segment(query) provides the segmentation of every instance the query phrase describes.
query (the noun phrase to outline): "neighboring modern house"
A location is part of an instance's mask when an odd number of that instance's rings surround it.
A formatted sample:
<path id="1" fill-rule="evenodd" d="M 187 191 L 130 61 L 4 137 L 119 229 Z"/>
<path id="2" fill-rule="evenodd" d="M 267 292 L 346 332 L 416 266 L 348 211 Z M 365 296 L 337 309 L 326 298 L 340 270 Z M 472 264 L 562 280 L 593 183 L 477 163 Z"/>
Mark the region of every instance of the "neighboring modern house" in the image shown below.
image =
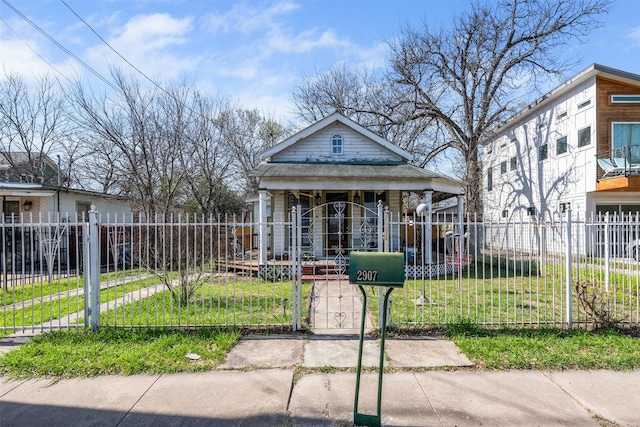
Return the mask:
<path id="1" fill-rule="evenodd" d="M 271 248 L 271 255 L 277 257 L 288 253 L 291 245 L 290 231 L 286 225 L 293 207 L 301 207 L 302 251 L 316 258 L 329 258 L 347 253 L 351 250 L 367 250 L 376 246 L 376 229 L 381 205 L 397 216 L 407 207 L 403 206 L 403 192 L 415 192 L 425 203 L 430 214 L 432 203 L 457 196 L 459 210 L 463 210 L 464 182 L 410 165 L 411 154 L 340 114 L 333 113 L 283 141 L 262 154 L 262 161 L 253 172 L 260 180 L 259 196 L 256 206 L 256 221 L 259 226 L 260 264 L 265 265 L 268 256 L 267 247 Z M 391 229 L 387 233 L 399 233 L 398 229 Z M 390 241 L 396 242 L 401 240 L 391 236 Z M 401 250 L 397 246 L 389 250 Z"/>
<path id="2" fill-rule="evenodd" d="M 504 220 L 515 218 L 562 218 L 562 214 L 570 207 L 575 217 L 587 218 L 600 213 L 634 213 L 640 211 L 640 75 L 594 64 L 526 107 L 496 130 L 483 144 L 483 217 Z"/>

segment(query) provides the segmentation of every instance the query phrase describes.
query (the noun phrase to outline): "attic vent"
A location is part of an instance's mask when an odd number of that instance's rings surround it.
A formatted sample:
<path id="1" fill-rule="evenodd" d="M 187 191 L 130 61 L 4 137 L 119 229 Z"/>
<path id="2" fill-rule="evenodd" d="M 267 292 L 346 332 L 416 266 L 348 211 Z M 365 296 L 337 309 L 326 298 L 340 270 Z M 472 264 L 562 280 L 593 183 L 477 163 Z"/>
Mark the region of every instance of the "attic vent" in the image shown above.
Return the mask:
<path id="1" fill-rule="evenodd" d="M 332 136 L 331 141 L 331 153 L 334 154 L 343 154 L 343 138 L 340 134 L 336 134 Z"/>

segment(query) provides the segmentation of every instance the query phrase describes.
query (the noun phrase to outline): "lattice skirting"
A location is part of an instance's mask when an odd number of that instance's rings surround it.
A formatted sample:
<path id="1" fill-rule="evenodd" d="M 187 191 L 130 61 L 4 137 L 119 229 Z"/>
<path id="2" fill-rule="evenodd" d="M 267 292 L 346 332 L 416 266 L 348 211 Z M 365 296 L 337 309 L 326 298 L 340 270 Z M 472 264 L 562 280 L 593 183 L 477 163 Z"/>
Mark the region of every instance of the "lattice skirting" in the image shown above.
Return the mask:
<path id="1" fill-rule="evenodd" d="M 291 280 L 293 267 L 290 265 L 258 265 L 258 277 L 264 280 L 272 281 L 287 280 Z"/>
<path id="2" fill-rule="evenodd" d="M 418 279 L 424 277 L 435 277 L 449 275 L 453 275 L 456 271 L 455 265 L 450 264 L 432 264 L 423 266 L 405 265 L 405 277 L 408 279 Z M 292 272 L 293 268 L 291 265 L 260 265 L 258 268 L 258 277 L 264 280 L 276 281 L 281 280 L 290 280 L 293 276 Z"/>
<path id="3" fill-rule="evenodd" d="M 450 264 L 430 264 L 425 266 L 417 265 L 405 265 L 405 277 L 408 279 L 416 279 L 424 277 L 436 277 L 440 276 L 451 275 L 455 273 L 454 265 Z"/>

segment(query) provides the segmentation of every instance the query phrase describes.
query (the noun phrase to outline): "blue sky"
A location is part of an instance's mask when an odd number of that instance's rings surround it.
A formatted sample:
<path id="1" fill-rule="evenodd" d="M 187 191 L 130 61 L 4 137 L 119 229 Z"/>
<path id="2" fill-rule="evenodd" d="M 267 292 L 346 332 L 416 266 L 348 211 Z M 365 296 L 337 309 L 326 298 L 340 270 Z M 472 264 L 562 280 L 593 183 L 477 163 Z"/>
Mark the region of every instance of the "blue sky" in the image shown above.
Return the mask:
<path id="1" fill-rule="evenodd" d="M 43 74 L 59 77 L 59 72 L 71 78 L 77 75 L 91 78 L 83 67 L 14 12 L 4 1 L 19 10 L 56 41 L 107 78 L 110 64 L 133 71 L 124 61 L 116 56 L 73 12 L 80 16 L 104 39 L 131 63 L 158 82 L 185 79 L 206 91 L 232 97 L 244 108 L 255 108 L 279 118 L 290 118 L 291 94 L 297 81 L 342 62 L 351 66 L 384 67 L 387 54 L 387 41 L 398 35 L 404 25 L 419 27 L 423 21 L 434 27 L 449 26 L 453 15 L 469 6 L 469 2 L 461 0 L 386 1 L 342 0 L 225 1 L 185 0 L 0 0 L 0 60 L 5 70 L 18 72 L 30 81 Z M 566 72 L 570 77 L 594 62 L 640 74 L 640 0 L 617 0 L 603 27 L 594 31 L 586 42 L 575 42 L 565 50 L 580 57 L 575 69 Z"/>

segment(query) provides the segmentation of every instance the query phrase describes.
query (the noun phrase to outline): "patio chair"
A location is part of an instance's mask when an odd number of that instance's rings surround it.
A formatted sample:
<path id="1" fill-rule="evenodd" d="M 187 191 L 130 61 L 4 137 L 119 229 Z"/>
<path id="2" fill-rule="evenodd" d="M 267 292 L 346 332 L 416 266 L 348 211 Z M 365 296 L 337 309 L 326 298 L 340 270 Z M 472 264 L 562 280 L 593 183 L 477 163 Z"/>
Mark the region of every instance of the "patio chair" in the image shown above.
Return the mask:
<path id="1" fill-rule="evenodd" d="M 617 175 L 622 174 L 625 170 L 625 168 L 614 165 L 609 159 L 599 158 L 597 160 L 599 165 L 605 172 L 602 177 L 603 178 L 609 175 Z"/>
<path id="2" fill-rule="evenodd" d="M 613 163 L 614 163 L 616 167 L 621 167 L 625 173 L 640 173 L 640 164 L 633 164 L 635 165 L 630 164 L 627 158 L 625 157 L 617 157 L 613 159 Z"/>

